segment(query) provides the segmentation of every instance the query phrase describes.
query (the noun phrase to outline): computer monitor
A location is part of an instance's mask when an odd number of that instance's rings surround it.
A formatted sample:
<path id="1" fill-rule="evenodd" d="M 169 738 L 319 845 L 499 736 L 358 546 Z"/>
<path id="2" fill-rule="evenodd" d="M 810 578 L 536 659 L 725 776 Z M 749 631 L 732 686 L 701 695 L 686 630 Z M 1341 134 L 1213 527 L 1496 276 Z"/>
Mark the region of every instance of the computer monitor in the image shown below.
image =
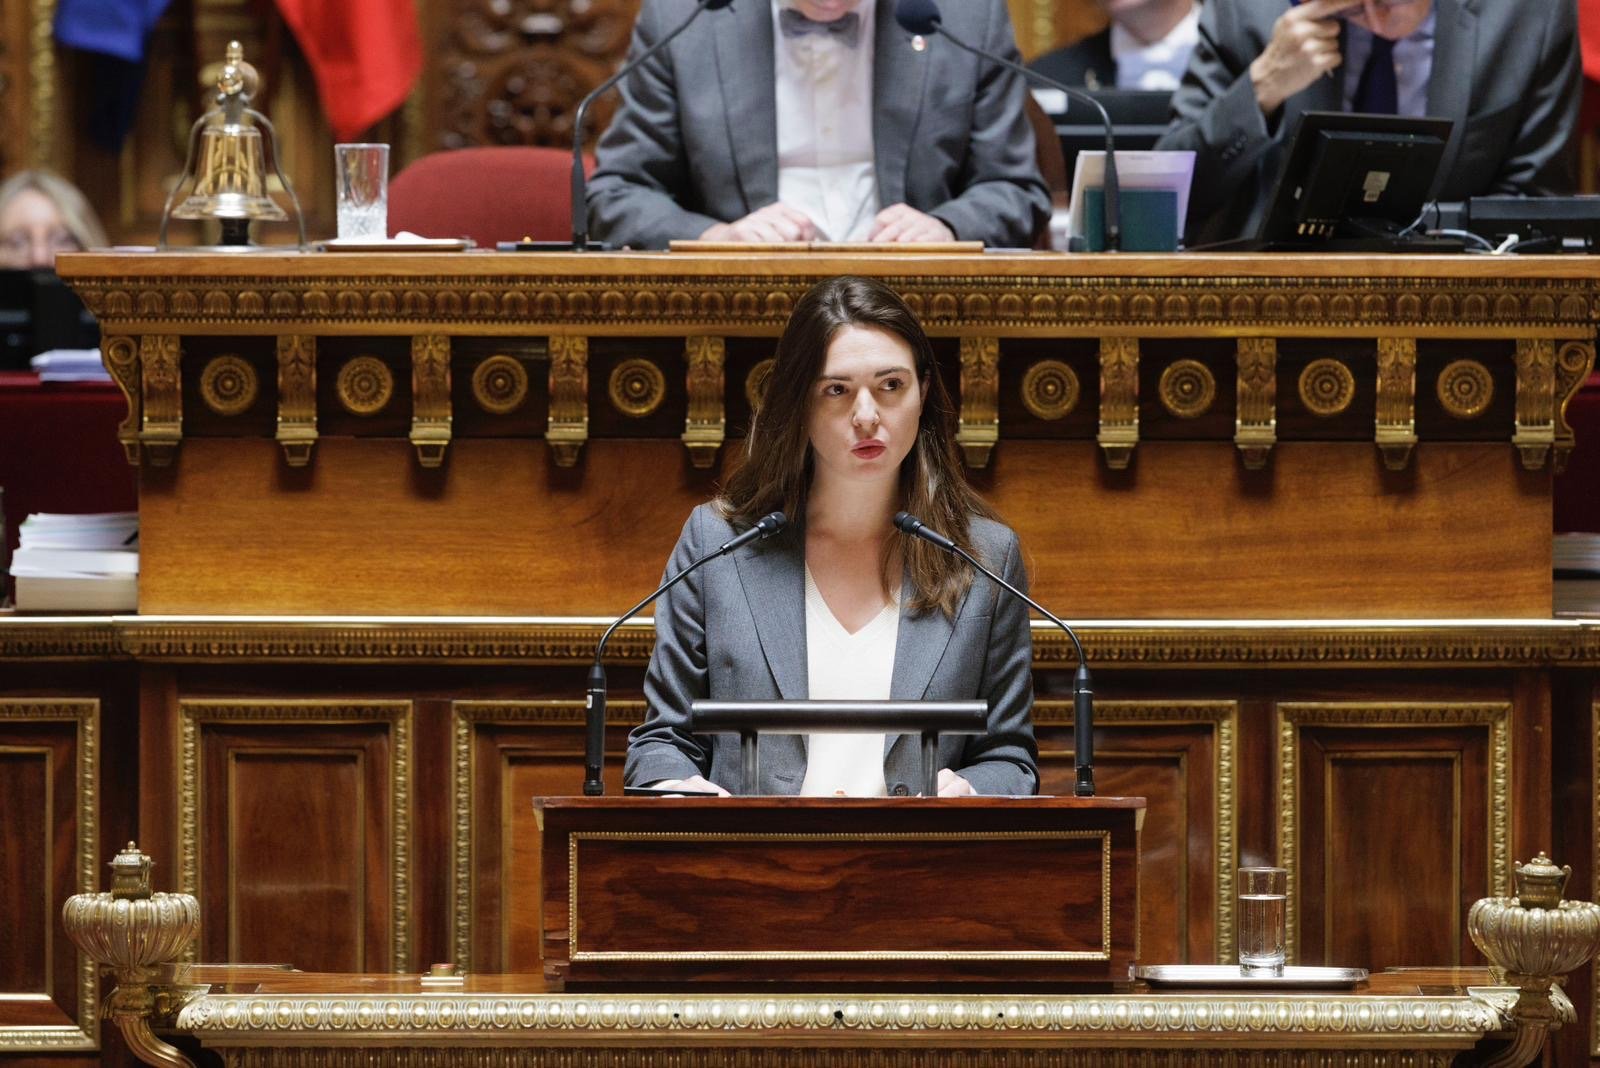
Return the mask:
<path id="1" fill-rule="evenodd" d="M 1451 119 L 1311 111 L 1301 115 L 1255 241 L 1259 247 L 1344 247 L 1380 250 L 1391 247 L 1400 234 L 1417 219 L 1432 190 L 1453 125 Z"/>
<path id="2" fill-rule="evenodd" d="M 1084 90 L 1105 108 L 1112 122 L 1118 151 L 1151 149 L 1166 130 L 1170 117 L 1171 93 L 1167 91 L 1111 90 Z M 1073 102 L 1069 108 L 1046 108 L 1055 126 L 1065 159 L 1067 176 L 1073 175 L 1077 153 L 1081 151 L 1103 151 L 1105 147 L 1104 125 L 1092 108 L 1080 102 Z"/>
<path id="3" fill-rule="evenodd" d="M 99 347 L 100 333 L 97 323 L 73 290 L 51 270 L 0 270 L 0 370 L 27 370 L 31 356 L 54 349 L 83 349 Z"/>

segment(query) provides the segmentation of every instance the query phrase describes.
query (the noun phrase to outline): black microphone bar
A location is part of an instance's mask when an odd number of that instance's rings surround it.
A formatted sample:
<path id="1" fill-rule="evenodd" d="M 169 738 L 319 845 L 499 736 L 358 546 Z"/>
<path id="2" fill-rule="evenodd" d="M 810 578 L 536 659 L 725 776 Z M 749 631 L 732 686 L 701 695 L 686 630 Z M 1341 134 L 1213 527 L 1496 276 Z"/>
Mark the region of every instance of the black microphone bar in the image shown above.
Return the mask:
<path id="1" fill-rule="evenodd" d="M 587 180 L 583 164 L 583 133 L 588 109 L 595 100 L 664 48 L 694 22 L 702 12 L 728 7 L 733 0 L 698 0 L 695 9 L 681 23 L 648 49 L 622 66 L 619 70 L 582 98 L 575 111 L 572 130 L 573 150 L 571 185 L 572 251 L 585 251 L 591 248 L 588 238 L 588 212 L 586 202 Z"/>
<path id="2" fill-rule="evenodd" d="M 1048 619 L 1067 634 L 1076 649 L 1078 665 L 1074 680 L 1074 741 L 1076 772 L 1075 795 L 1080 796 L 1094 796 L 1092 685 L 1081 641 L 1071 627 L 1029 596 L 1009 583 L 952 540 L 927 526 L 914 516 L 901 510 L 893 518 L 893 525 L 906 534 L 926 541 L 945 551 L 961 557 L 975 569 Z"/>
<path id="3" fill-rule="evenodd" d="M 604 754 L 604 737 L 607 697 L 607 684 L 603 661 L 605 647 L 617 628 L 697 569 L 712 560 L 736 550 L 753 541 L 767 538 L 781 531 L 788 522 L 782 511 L 775 511 L 763 517 L 753 526 L 725 542 L 715 550 L 699 558 L 671 577 L 652 593 L 610 624 L 598 642 L 593 663 L 589 675 L 586 706 L 585 773 L 583 791 L 586 796 L 601 796 L 604 792 L 602 777 Z"/>
<path id="4" fill-rule="evenodd" d="M 1104 242 L 1106 251 L 1120 251 L 1120 187 L 1116 167 L 1113 123 L 1102 104 L 1090 94 L 1065 84 L 999 55 L 977 47 L 952 34 L 943 27 L 941 14 L 936 0 L 897 0 L 894 16 L 901 28 L 915 35 L 929 37 L 940 35 L 958 47 L 978 57 L 992 61 L 1035 82 L 1063 92 L 1070 98 L 1090 105 L 1097 111 L 1105 128 L 1106 150 L 1104 178 Z"/>

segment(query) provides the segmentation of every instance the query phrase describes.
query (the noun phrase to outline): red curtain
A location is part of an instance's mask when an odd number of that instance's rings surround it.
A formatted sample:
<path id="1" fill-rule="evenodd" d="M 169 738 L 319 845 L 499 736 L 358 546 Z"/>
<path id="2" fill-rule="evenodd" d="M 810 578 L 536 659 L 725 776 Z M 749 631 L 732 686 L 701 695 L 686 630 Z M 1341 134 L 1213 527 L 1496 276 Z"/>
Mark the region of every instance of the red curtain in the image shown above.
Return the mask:
<path id="1" fill-rule="evenodd" d="M 315 76 L 322 105 L 337 140 L 349 141 L 400 106 L 421 74 L 423 49 L 413 0 L 275 0 L 283 16 L 305 54 Z"/>

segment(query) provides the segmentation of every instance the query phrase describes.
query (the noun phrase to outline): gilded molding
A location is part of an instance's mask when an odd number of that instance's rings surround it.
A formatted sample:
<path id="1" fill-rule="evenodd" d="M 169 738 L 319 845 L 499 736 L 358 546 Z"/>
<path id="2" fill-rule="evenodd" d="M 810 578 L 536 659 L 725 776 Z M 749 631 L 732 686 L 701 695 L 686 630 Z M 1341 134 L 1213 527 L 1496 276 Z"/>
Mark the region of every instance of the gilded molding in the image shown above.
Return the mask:
<path id="1" fill-rule="evenodd" d="M 182 411 L 179 336 L 171 334 L 146 334 L 140 338 L 139 364 L 141 372 L 142 420 L 139 438 L 145 454 L 154 466 L 170 465 L 182 436 Z"/>
<path id="2" fill-rule="evenodd" d="M 1177 997 L 1155 994 L 991 994 L 729 993 L 573 994 L 381 993 L 336 995 L 203 993 L 179 1010 L 176 1029 L 215 1047 L 276 1036 L 279 1053 L 297 1052 L 312 1043 L 348 1050 L 351 1040 L 401 1039 L 406 1045 L 382 1049 L 385 1058 L 410 1050 L 420 1053 L 419 1040 L 459 1041 L 494 1036 L 633 1037 L 705 1034 L 759 1040 L 775 1029 L 811 1036 L 837 1052 L 839 1040 L 876 1042 L 864 1064 L 926 1064 L 927 1052 L 913 1036 L 929 1032 L 968 1036 L 976 1042 L 1083 1039 L 1183 1046 L 1183 1052 L 1216 1056 L 1201 1043 L 1261 1045 L 1275 1040 L 1298 1049 L 1286 1065 L 1381 1065 L 1385 1051 L 1396 1055 L 1395 1065 L 1418 1065 L 1416 1046 L 1438 1045 L 1439 1068 L 1476 1039 L 1509 1028 L 1510 1003 L 1493 988 L 1471 988 L 1467 995 L 1370 996 L 1338 992 L 1199 994 Z M 747 1045 L 684 1048 L 696 1065 L 722 1049 L 739 1057 L 714 1063 L 755 1064 Z M 1086 1063 L 1078 1048 L 1028 1048 L 1064 1067 Z M 639 1066 L 658 1063 L 663 1051 L 641 1046 Z M 284 1033 L 308 1032 L 296 1049 L 282 1049 Z M 475 1043 L 470 1050 L 474 1065 L 491 1051 Z M 1266 1050 L 1250 1056 L 1270 1066 Z M 250 1049 L 230 1050 L 230 1062 Z M 506 1047 L 524 1058 L 531 1050 Z M 440 1063 L 436 1049 L 425 1063 Z"/>
<path id="3" fill-rule="evenodd" d="M 1167 366 L 1160 376 L 1158 390 L 1160 402 L 1171 415 L 1181 419 L 1193 419 L 1207 413 L 1216 399 L 1216 378 L 1206 365 L 1194 359 L 1180 359 Z"/>
<path id="4" fill-rule="evenodd" d="M 1286 950 L 1289 963 L 1296 961 L 1299 939 L 1298 830 L 1300 783 L 1298 755 L 1300 730 L 1312 726 L 1330 726 L 1373 729 L 1483 727 L 1488 733 L 1488 793 L 1489 895 L 1508 896 L 1511 892 L 1511 757 L 1510 720 L 1513 707 L 1508 703 L 1440 702 L 1283 702 L 1275 710 L 1277 744 L 1278 862 L 1290 872 L 1286 905 Z"/>
<path id="5" fill-rule="evenodd" d="M 548 341 L 549 362 L 549 402 L 546 438 L 558 467 L 574 467 L 588 436 L 588 376 L 587 371 L 588 337 L 573 335 L 552 335 Z"/>
<path id="6" fill-rule="evenodd" d="M 1555 343 L 1548 338 L 1523 338 L 1516 342 L 1515 363 L 1517 367 L 1515 425 L 1512 442 L 1519 451 L 1524 469 L 1535 470 L 1542 468 L 1555 436 Z"/>
<path id="7" fill-rule="evenodd" d="M 472 757 L 475 732 L 480 724 L 518 724 L 571 729 L 585 723 L 585 700 L 552 700 L 540 702 L 492 701 L 455 701 L 451 707 L 452 741 L 452 796 L 454 801 L 451 844 L 452 868 L 450 937 L 454 963 L 460 973 L 473 973 L 472 956 L 476 860 L 474 845 L 473 799 L 476 776 Z M 642 722 L 647 707 L 643 700 L 626 699 L 607 702 L 607 724 L 631 728 Z"/>
<path id="8" fill-rule="evenodd" d="M 1459 359 L 1451 362 L 1441 371 L 1436 382 L 1436 392 L 1440 405 L 1447 414 L 1456 419 L 1469 420 L 1482 415 L 1492 402 L 1494 389 L 1492 375 L 1482 362 L 1470 359 Z"/>
<path id="9" fill-rule="evenodd" d="M 1377 368 L 1375 442 L 1388 470 L 1403 470 L 1417 441 L 1415 430 L 1415 391 L 1416 339 L 1386 337 L 1377 340 Z"/>
<path id="10" fill-rule="evenodd" d="M 1213 731 L 1215 758 L 1213 769 L 1216 785 L 1213 806 L 1216 834 L 1213 853 L 1216 870 L 1214 921 L 1216 960 L 1232 961 L 1236 953 L 1234 886 L 1237 863 L 1237 813 L 1238 809 L 1237 744 L 1239 729 L 1239 709 L 1236 701 L 1200 701 L 1178 702 L 1142 701 L 1099 701 L 1095 707 L 1096 726 L 1131 724 L 1210 725 Z M 1070 700 L 1040 699 L 1033 706 L 1034 725 L 1067 726 L 1073 724 L 1073 704 Z"/>
<path id="11" fill-rule="evenodd" d="M 348 413 L 363 417 L 374 415 L 384 410 L 391 402 L 394 392 L 394 376 L 386 364 L 374 355 L 357 355 L 344 363 L 335 378 L 335 391 L 341 406 Z"/>
<path id="12" fill-rule="evenodd" d="M 1146 276 L 1041 273 L 1067 261 L 1040 260 L 1036 273 L 1024 276 L 974 272 L 916 274 L 874 270 L 878 263 L 856 264 L 899 292 L 934 335 L 961 333 L 1088 337 L 1123 331 L 1138 335 L 1236 337 L 1240 328 L 1268 326 L 1277 337 L 1400 332 L 1426 337 L 1509 338 L 1535 333 L 1579 339 L 1591 338 L 1600 310 L 1592 280 L 1486 277 Z M 810 286 L 816 267 L 797 267 L 791 275 L 689 274 L 610 275 L 521 273 L 487 261 L 497 272 L 427 276 L 380 273 L 307 276 L 282 270 L 284 260 L 254 258 L 248 276 L 231 259 L 218 259 L 214 274 L 130 276 L 124 263 L 95 276 L 72 276 L 72 283 L 108 332 L 142 333 L 158 322 L 170 327 L 253 326 L 269 334 L 292 325 L 331 334 L 368 335 L 373 324 L 400 324 L 418 333 L 513 325 L 518 334 L 549 332 L 542 327 L 609 333 L 647 328 L 660 335 L 780 333 L 793 306 Z"/>
<path id="13" fill-rule="evenodd" d="M 616 411 L 631 418 L 644 418 L 658 410 L 666 395 L 666 376 L 652 361 L 642 358 L 631 358 L 618 363 L 613 369 L 608 380 L 608 396 Z"/>
<path id="14" fill-rule="evenodd" d="M 246 360 L 235 354 L 223 354 L 210 359 L 201 372 L 199 386 L 202 400 L 212 412 L 225 417 L 237 416 L 249 410 L 255 403 L 259 394 L 259 382 L 255 370 Z"/>
<path id="15" fill-rule="evenodd" d="M 1037 419 L 1053 421 L 1063 418 L 1075 408 L 1081 395 L 1079 379 L 1072 367 L 1060 360 L 1043 359 L 1032 364 L 1024 375 L 1021 385 L 1021 399 L 1026 410 Z"/>
<path id="16" fill-rule="evenodd" d="M 55 141 L 58 119 L 56 114 L 58 90 L 55 40 L 52 32 L 58 0 L 32 0 L 31 9 L 30 41 L 27 48 L 30 80 L 30 130 L 31 166 L 50 169 L 59 166 Z"/>
<path id="17" fill-rule="evenodd" d="M 752 1049 L 712 1045 L 666 1050 L 625 1045 L 577 1050 L 539 1044 L 538 1048 L 495 1046 L 443 1050 L 405 1046 L 375 1051 L 370 1061 L 359 1061 L 344 1052 L 321 1046 L 291 1049 L 249 1046 L 228 1050 L 228 1068 L 351 1068 L 354 1064 L 402 1068 L 650 1068 L 691 1064 L 696 1068 L 930 1068 L 935 1065 L 971 1064 L 992 1068 L 1208 1068 L 1220 1059 L 1215 1048 L 1053 1048 L 1036 1046 L 977 1052 L 888 1047 L 859 1048 L 830 1043 L 817 1046 L 762 1046 Z M 1452 1068 L 1456 1038 L 1445 1048 L 1418 1051 L 1380 1048 L 1363 1050 L 1251 1049 L 1248 1063 L 1254 1068 Z M 595 1005 L 591 1011 L 605 1012 L 605 1005 Z M 1145 1011 L 1143 1005 L 1128 1011 Z"/>
<path id="18" fill-rule="evenodd" d="M 1132 337 L 1101 337 L 1099 345 L 1100 384 L 1100 405 L 1097 444 L 1102 448 L 1108 468 L 1118 470 L 1127 468 L 1139 438 L 1138 394 L 1139 339 Z"/>
<path id="19" fill-rule="evenodd" d="M 999 338 L 991 336 L 963 336 L 960 340 L 960 408 L 956 440 L 968 467 L 979 469 L 986 467 L 991 453 L 999 438 L 998 396 L 999 392 Z"/>
<path id="20" fill-rule="evenodd" d="M 308 335 L 279 335 L 276 339 L 278 406 L 275 438 L 282 448 L 287 466 L 298 467 L 308 464 L 318 433 L 317 420 L 316 337 Z M 345 393 L 342 382 L 338 393 L 342 398 Z"/>
<path id="21" fill-rule="evenodd" d="M 765 389 L 775 363 L 775 358 L 769 357 L 759 361 L 751 368 L 746 377 L 744 386 L 745 396 L 753 416 L 758 411 L 764 398 Z"/>
<path id="22" fill-rule="evenodd" d="M 1593 371 L 1595 362 L 1595 344 L 1591 341 L 1567 341 L 1557 351 L 1555 396 L 1557 403 L 1554 445 L 1554 458 L 1557 472 L 1564 471 L 1567 460 L 1575 444 L 1575 434 L 1566 417 L 1567 408 L 1572 398 Z"/>
<path id="23" fill-rule="evenodd" d="M 1237 381 L 1235 444 L 1240 451 L 1246 469 L 1262 469 L 1276 440 L 1276 379 L 1277 341 L 1272 338 L 1239 338 L 1236 343 Z"/>
<path id="24" fill-rule="evenodd" d="M 448 336 L 440 334 L 422 334 L 411 338 L 412 371 L 412 420 L 409 438 L 416 450 L 419 463 L 423 468 L 434 468 L 442 465 L 452 432 L 451 371 L 450 364 L 451 342 Z"/>
<path id="25" fill-rule="evenodd" d="M 346 617 L 297 621 L 268 618 L 119 616 L 48 619 L 33 617 L 0 618 L 0 659 L 65 659 L 125 657 L 155 663 L 255 662 L 402 663 L 419 660 L 440 663 L 588 664 L 606 621 L 574 617 L 449 620 Z M 1088 656 L 1094 664 L 1158 668 L 1237 667 L 1276 669 L 1471 665 L 1477 667 L 1600 666 L 1600 625 L 1563 620 L 1543 622 L 1355 621 L 1348 625 L 1274 625 L 1245 620 L 1219 620 L 1182 624 L 1086 624 L 1078 628 Z M 654 643 L 651 623 L 645 620 L 620 627 L 607 650 L 614 663 L 644 664 Z M 1054 627 L 1040 623 L 1034 629 L 1034 663 L 1040 670 L 1059 670 L 1077 663 L 1071 644 Z"/>
<path id="26" fill-rule="evenodd" d="M 202 803 L 201 733 L 204 725 L 216 723 L 270 724 L 387 723 L 390 737 L 389 804 L 391 835 L 388 845 L 391 916 L 390 952 L 391 968 L 398 972 L 411 970 L 411 867 L 412 702 L 403 700 L 356 701 L 280 699 L 242 700 L 206 700 L 180 699 L 179 806 L 179 889 L 205 901 L 200 888 L 201 855 L 200 818 Z M 193 960 L 200 949 L 197 942 L 189 947 L 186 959 Z"/>
<path id="27" fill-rule="evenodd" d="M 142 394 L 137 344 L 134 338 L 124 335 L 107 334 L 103 335 L 101 343 L 102 361 L 124 395 L 127 411 L 117 430 L 117 438 L 123 448 L 129 464 L 137 466 L 141 459 L 139 429 L 142 423 Z"/>
<path id="28" fill-rule="evenodd" d="M 713 466 L 726 434 L 726 421 L 723 402 L 724 386 L 725 338 L 718 336 L 689 336 L 685 342 L 686 381 L 688 405 L 685 427 L 681 439 L 688 450 L 691 462 L 695 468 L 708 469 Z"/>
<path id="29" fill-rule="evenodd" d="M 1302 405 L 1314 415 L 1325 418 L 1340 415 L 1349 408 L 1355 397 L 1355 378 L 1347 365 L 1334 358 L 1320 358 L 1309 362 L 1298 378 L 1298 393 Z"/>
<path id="30" fill-rule="evenodd" d="M 93 893 L 98 889 L 100 776 L 99 745 L 100 704 L 96 699 L 47 698 L 0 698 L 0 731 L 7 722 L 66 722 L 75 724 L 75 792 L 73 810 L 77 833 L 73 857 L 74 883 L 76 893 Z M 0 1053 L 44 1052 L 99 1049 L 99 989 L 98 966 L 87 954 L 75 950 L 78 1005 L 74 1026 L 0 1027 Z M 46 873 L 55 870 L 47 849 L 43 862 Z M 57 922 L 54 911 L 47 917 L 52 926 Z M 52 888 L 51 906 L 57 907 Z"/>
<path id="31" fill-rule="evenodd" d="M 493 415 L 505 415 L 514 412 L 525 403 L 530 389 L 530 377 L 522 362 L 514 357 L 506 354 L 494 354 L 481 361 L 474 370 L 471 379 L 471 387 L 475 402 L 486 412 Z"/>

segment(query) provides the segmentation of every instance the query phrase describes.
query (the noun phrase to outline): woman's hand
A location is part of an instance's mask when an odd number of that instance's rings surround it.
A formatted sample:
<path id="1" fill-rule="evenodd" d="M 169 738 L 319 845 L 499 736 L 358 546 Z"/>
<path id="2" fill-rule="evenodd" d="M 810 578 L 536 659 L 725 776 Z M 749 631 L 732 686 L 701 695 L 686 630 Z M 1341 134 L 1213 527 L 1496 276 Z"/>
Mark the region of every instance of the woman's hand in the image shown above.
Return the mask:
<path id="1" fill-rule="evenodd" d="M 947 768 L 939 769 L 937 777 L 938 797 L 976 796 L 977 792 L 969 781 Z"/>
<path id="2" fill-rule="evenodd" d="M 655 790 L 682 790 L 700 793 L 714 793 L 718 796 L 725 797 L 732 796 L 728 791 L 699 775 L 695 775 L 685 779 L 670 779 L 658 781 L 649 785 Z M 664 796 L 686 796 L 682 794 L 668 794 Z"/>

